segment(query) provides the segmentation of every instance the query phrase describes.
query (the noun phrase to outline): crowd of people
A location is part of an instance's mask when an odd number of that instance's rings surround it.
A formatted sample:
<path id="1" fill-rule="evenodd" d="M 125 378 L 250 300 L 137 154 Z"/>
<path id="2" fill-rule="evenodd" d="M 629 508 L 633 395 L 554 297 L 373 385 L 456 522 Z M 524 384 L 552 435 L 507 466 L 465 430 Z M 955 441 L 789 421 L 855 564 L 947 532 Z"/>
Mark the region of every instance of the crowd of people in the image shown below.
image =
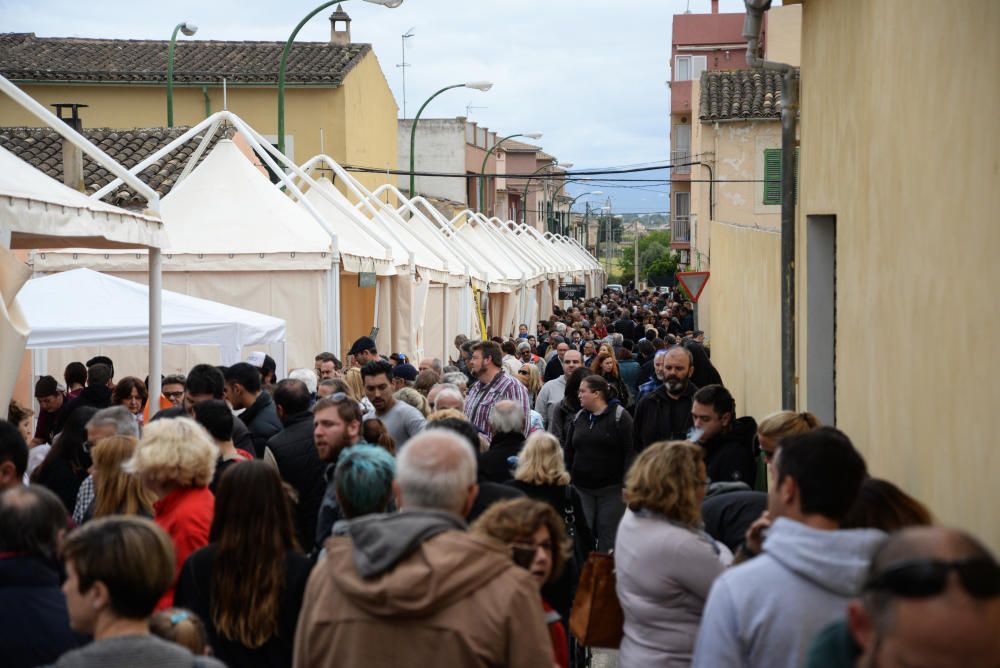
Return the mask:
<path id="1" fill-rule="evenodd" d="M 38 413 L 13 401 L 0 428 L 0 648 L 4 666 L 410 666 L 583 666 L 591 654 L 568 628 L 590 553 L 612 554 L 621 618 L 618 665 L 703 667 L 1000 666 L 1000 567 L 989 549 L 968 533 L 935 524 L 931 510 L 888 481 L 875 477 L 848 436 L 805 411 L 745 417 L 711 361 L 709 344 L 680 293 L 627 290 L 576 301 L 530 329 L 479 341 L 457 335 L 452 359 L 411 358 L 409 351 L 380 351 L 369 336 L 355 341 L 344 361 L 328 351 L 281 379 L 273 359 L 259 352 L 228 368 L 197 364 L 186 374 L 163 377 L 161 397 L 149 398 L 146 378 L 115 378 L 114 361 L 103 356 L 66 366 L 62 379 L 42 375 L 33 386 Z"/>

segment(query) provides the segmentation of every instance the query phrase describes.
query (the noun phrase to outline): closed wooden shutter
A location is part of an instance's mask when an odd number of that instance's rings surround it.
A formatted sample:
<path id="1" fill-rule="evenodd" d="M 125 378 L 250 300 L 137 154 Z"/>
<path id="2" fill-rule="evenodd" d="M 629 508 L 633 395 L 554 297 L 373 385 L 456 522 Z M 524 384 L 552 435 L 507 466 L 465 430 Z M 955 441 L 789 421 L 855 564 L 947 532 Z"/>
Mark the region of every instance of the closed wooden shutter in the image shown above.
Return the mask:
<path id="1" fill-rule="evenodd" d="M 763 205 L 781 205 L 782 149 L 764 149 L 764 174 Z M 797 202 L 798 170 L 798 149 L 795 150 L 795 172 L 794 191 L 795 199 Z"/>

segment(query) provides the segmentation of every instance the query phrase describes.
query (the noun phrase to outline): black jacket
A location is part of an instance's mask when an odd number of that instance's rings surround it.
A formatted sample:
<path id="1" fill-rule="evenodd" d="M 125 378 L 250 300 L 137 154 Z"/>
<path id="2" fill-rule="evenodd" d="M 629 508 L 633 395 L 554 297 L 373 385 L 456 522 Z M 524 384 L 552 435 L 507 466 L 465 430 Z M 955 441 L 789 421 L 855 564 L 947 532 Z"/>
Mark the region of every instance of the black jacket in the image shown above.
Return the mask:
<path id="1" fill-rule="evenodd" d="M 496 502 L 523 497 L 524 493 L 512 487 L 502 484 L 486 481 L 479 482 L 479 489 L 478 494 L 466 518 L 466 522 L 471 525 L 483 512 Z"/>
<path id="2" fill-rule="evenodd" d="M 640 399 L 635 409 L 634 426 L 634 449 L 639 453 L 650 444 L 663 440 L 684 440 L 693 424 L 691 413 L 693 397 L 698 388 L 690 383 L 679 399 L 672 399 L 667 393 L 666 385 L 662 385 L 654 391 Z"/>
<path id="3" fill-rule="evenodd" d="M 249 431 L 240 419 L 234 419 L 233 424 L 233 429 L 232 440 L 236 448 L 244 450 L 252 455 L 255 455 L 255 449 L 251 435 Z M 179 406 L 164 409 L 156 413 L 149 421 L 154 421 L 160 419 L 183 417 L 189 417 L 183 406 Z"/>
<path id="4" fill-rule="evenodd" d="M 700 388 L 715 384 L 723 384 L 721 376 L 710 360 L 706 348 L 701 344 L 693 341 L 684 345 L 692 355 L 694 370 L 691 380 L 696 386 Z"/>
<path id="5" fill-rule="evenodd" d="M 256 650 L 218 635 L 212 622 L 211 607 L 211 572 L 216 549 L 214 543 L 191 554 L 183 565 L 174 595 L 174 605 L 192 610 L 201 618 L 205 625 L 214 656 L 229 666 L 253 667 L 258 666 L 267 668 L 291 665 L 295 631 L 308 578 L 313 564 L 306 556 L 293 552 L 287 552 L 285 559 L 285 580 L 277 614 L 278 632 Z"/>
<path id="6" fill-rule="evenodd" d="M 0 557 L 0 646 L 5 668 L 26 668 L 53 663 L 64 653 L 82 644 L 83 638 L 70 631 L 66 600 L 61 590 L 58 571 L 40 559 L 26 556 Z"/>
<path id="7" fill-rule="evenodd" d="M 325 465 L 319 458 L 313 439 L 313 416 L 310 410 L 286 418 L 284 429 L 270 438 L 266 443 L 276 461 L 282 478 L 297 491 L 298 497 L 294 515 L 298 540 L 303 549 L 309 549 L 314 542 L 319 510 L 326 487 L 324 476 Z"/>
<path id="8" fill-rule="evenodd" d="M 240 415 L 240 419 L 246 426 L 252 437 L 253 448 L 250 452 L 257 458 L 263 457 L 266 444 L 269 439 L 282 430 L 283 426 L 277 415 L 275 406 L 271 397 L 267 392 L 262 391 L 252 405 L 243 411 Z"/>
<path id="9" fill-rule="evenodd" d="M 565 452 L 566 464 L 575 485 L 580 488 L 590 490 L 621 484 L 635 454 L 632 445 L 633 422 L 631 416 L 618 402 L 613 401 L 603 413 L 595 415 L 585 410 L 578 412 L 571 422 L 566 440 Z"/>
<path id="10" fill-rule="evenodd" d="M 546 365 L 543 376 L 543 381 L 546 382 L 553 380 L 563 375 L 563 369 L 561 361 L 557 355 L 553 355 Z"/>
<path id="11" fill-rule="evenodd" d="M 509 457 L 518 455 L 524 444 L 524 435 L 519 432 L 497 433 L 491 442 L 490 449 L 486 452 L 478 454 L 478 471 L 479 479 L 497 483 L 509 481 L 512 477 L 507 461 Z"/>
<path id="12" fill-rule="evenodd" d="M 553 413 L 553 417 L 552 424 L 548 426 L 548 431 L 559 440 L 561 446 L 565 449 L 566 443 L 566 437 L 569 431 L 569 426 L 576 414 L 580 409 L 578 403 L 571 405 L 565 396 Z"/>
<path id="13" fill-rule="evenodd" d="M 60 432 L 71 414 L 78 408 L 82 406 L 90 406 L 99 409 L 110 407 L 111 405 L 113 391 L 108 386 L 86 386 L 77 397 L 64 403 L 57 416 L 52 434 Z"/>
<path id="14" fill-rule="evenodd" d="M 705 531 L 714 538 L 724 543 L 735 553 L 738 547 L 744 543 L 746 533 L 752 523 L 768 508 L 768 493 L 753 491 L 735 491 L 717 494 L 706 498 L 702 504 L 702 513 Z"/>
<path id="15" fill-rule="evenodd" d="M 756 421 L 751 417 L 744 417 L 736 420 L 730 430 L 720 434 L 704 443 L 706 471 L 711 482 L 745 482 L 752 490 L 755 484 L 756 466 L 753 455 L 753 438 L 756 432 Z"/>

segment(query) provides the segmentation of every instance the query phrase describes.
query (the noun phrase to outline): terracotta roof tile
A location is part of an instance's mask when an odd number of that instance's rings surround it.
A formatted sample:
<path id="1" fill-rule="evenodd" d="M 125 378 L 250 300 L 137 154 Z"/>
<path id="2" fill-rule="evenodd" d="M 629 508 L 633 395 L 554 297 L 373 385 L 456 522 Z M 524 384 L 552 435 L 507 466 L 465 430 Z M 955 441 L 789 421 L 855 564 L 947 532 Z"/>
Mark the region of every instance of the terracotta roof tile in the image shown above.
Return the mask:
<path id="1" fill-rule="evenodd" d="M 130 169 L 148 156 L 186 132 L 188 127 L 168 128 L 114 129 L 99 128 L 85 129 L 83 134 L 112 158 Z M 0 127 L 0 145 L 50 176 L 61 181 L 63 174 L 61 137 L 52 128 Z M 168 193 L 202 139 L 199 135 L 145 169 L 139 176 L 162 197 Z M 93 193 L 112 181 L 113 177 L 106 169 L 84 155 L 84 181 L 88 193 Z M 125 207 L 144 207 L 145 200 L 137 195 L 127 186 L 123 185 L 101 199 L 112 204 Z M 210 145 L 203 153 L 202 159 L 210 153 L 212 147 L 220 138 L 233 135 L 232 129 L 226 131 L 220 130 L 214 136 Z"/>
<path id="2" fill-rule="evenodd" d="M 735 70 L 733 71 L 707 71 L 702 73 L 701 78 L 700 107 L 699 118 L 704 121 L 735 119 L 780 119 L 781 105 L 780 101 L 782 80 L 780 72 L 765 70 Z"/>
<path id="3" fill-rule="evenodd" d="M 85 81 L 98 83 L 137 82 L 166 83 L 168 41 L 65 38 L 40 38 L 31 33 L 0 33 L 0 74 L 14 81 L 36 80 L 55 81 Z M 258 84 L 276 84 L 284 42 L 203 41 L 186 39 L 176 41 L 174 71 L 174 83 L 219 83 L 224 77 L 231 83 Z M 286 79 L 289 84 L 340 86 L 347 74 L 372 48 L 367 44 L 334 45 L 321 42 L 296 42 L 290 51 Z"/>
<path id="4" fill-rule="evenodd" d="M 518 152 L 527 152 L 540 151 L 542 147 L 518 141 L 514 139 L 508 139 L 502 143 L 502 148 L 507 151 Z"/>

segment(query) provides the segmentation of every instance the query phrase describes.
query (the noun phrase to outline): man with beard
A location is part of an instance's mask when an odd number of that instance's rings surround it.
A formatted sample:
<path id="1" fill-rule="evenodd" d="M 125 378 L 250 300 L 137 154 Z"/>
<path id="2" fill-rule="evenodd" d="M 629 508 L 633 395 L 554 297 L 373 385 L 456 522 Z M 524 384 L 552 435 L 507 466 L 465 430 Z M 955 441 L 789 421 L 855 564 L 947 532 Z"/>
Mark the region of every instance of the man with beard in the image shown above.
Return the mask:
<path id="1" fill-rule="evenodd" d="M 757 430 L 756 421 L 751 417 L 735 418 L 735 402 L 730 392 L 722 386 L 716 384 L 700 388 L 693 396 L 691 412 L 697 442 L 704 448 L 706 471 L 710 482 L 744 482 L 753 490 L 755 479 L 756 468 L 753 456 L 752 442 Z"/>
<path id="2" fill-rule="evenodd" d="M 465 412 L 470 421 L 480 433 L 492 440 L 493 430 L 489 422 L 489 416 L 497 402 L 507 399 L 517 402 L 522 408 L 525 415 L 530 415 L 531 408 L 525 386 L 515 378 L 503 371 L 501 348 L 493 341 L 484 341 L 474 344 L 469 364 L 470 369 L 477 382 L 469 388 L 465 404 Z M 526 421 L 524 433 L 526 437 L 530 421 Z"/>
<path id="3" fill-rule="evenodd" d="M 697 388 L 689 381 L 694 370 L 690 352 L 680 346 L 675 346 L 656 358 L 661 363 L 663 383 L 660 387 L 640 399 L 635 410 L 633 434 L 635 452 L 639 452 L 652 443 L 663 440 L 684 440 L 693 424 L 691 415 L 692 399 Z"/>
<path id="4" fill-rule="evenodd" d="M 343 395 L 336 395 L 319 400 L 313 410 L 313 437 L 318 457 L 325 465 L 324 477 L 326 482 L 326 491 L 320 506 L 317 520 L 314 546 L 317 553 L 331 533 L 333 526 L 342 516 L 339 502 L 336 496 L 334 484 L 337 461 L 344 448 L 359 444 L 367 444 L 362 437 L 362 416 L 358 403 Z"/>
<path id="5" fill-rule="evenodd" d="M 384 424 L 395 441 L 398 450 L 410 439 L 423 429 L 427 422 L 421 412 L 403 401 L 397 401 L 394 396 L 394 370 L 389 363 L 381 360 L 366 363 L 361 370 L 366 396 L 375 409 L 376 415 Z"/>

